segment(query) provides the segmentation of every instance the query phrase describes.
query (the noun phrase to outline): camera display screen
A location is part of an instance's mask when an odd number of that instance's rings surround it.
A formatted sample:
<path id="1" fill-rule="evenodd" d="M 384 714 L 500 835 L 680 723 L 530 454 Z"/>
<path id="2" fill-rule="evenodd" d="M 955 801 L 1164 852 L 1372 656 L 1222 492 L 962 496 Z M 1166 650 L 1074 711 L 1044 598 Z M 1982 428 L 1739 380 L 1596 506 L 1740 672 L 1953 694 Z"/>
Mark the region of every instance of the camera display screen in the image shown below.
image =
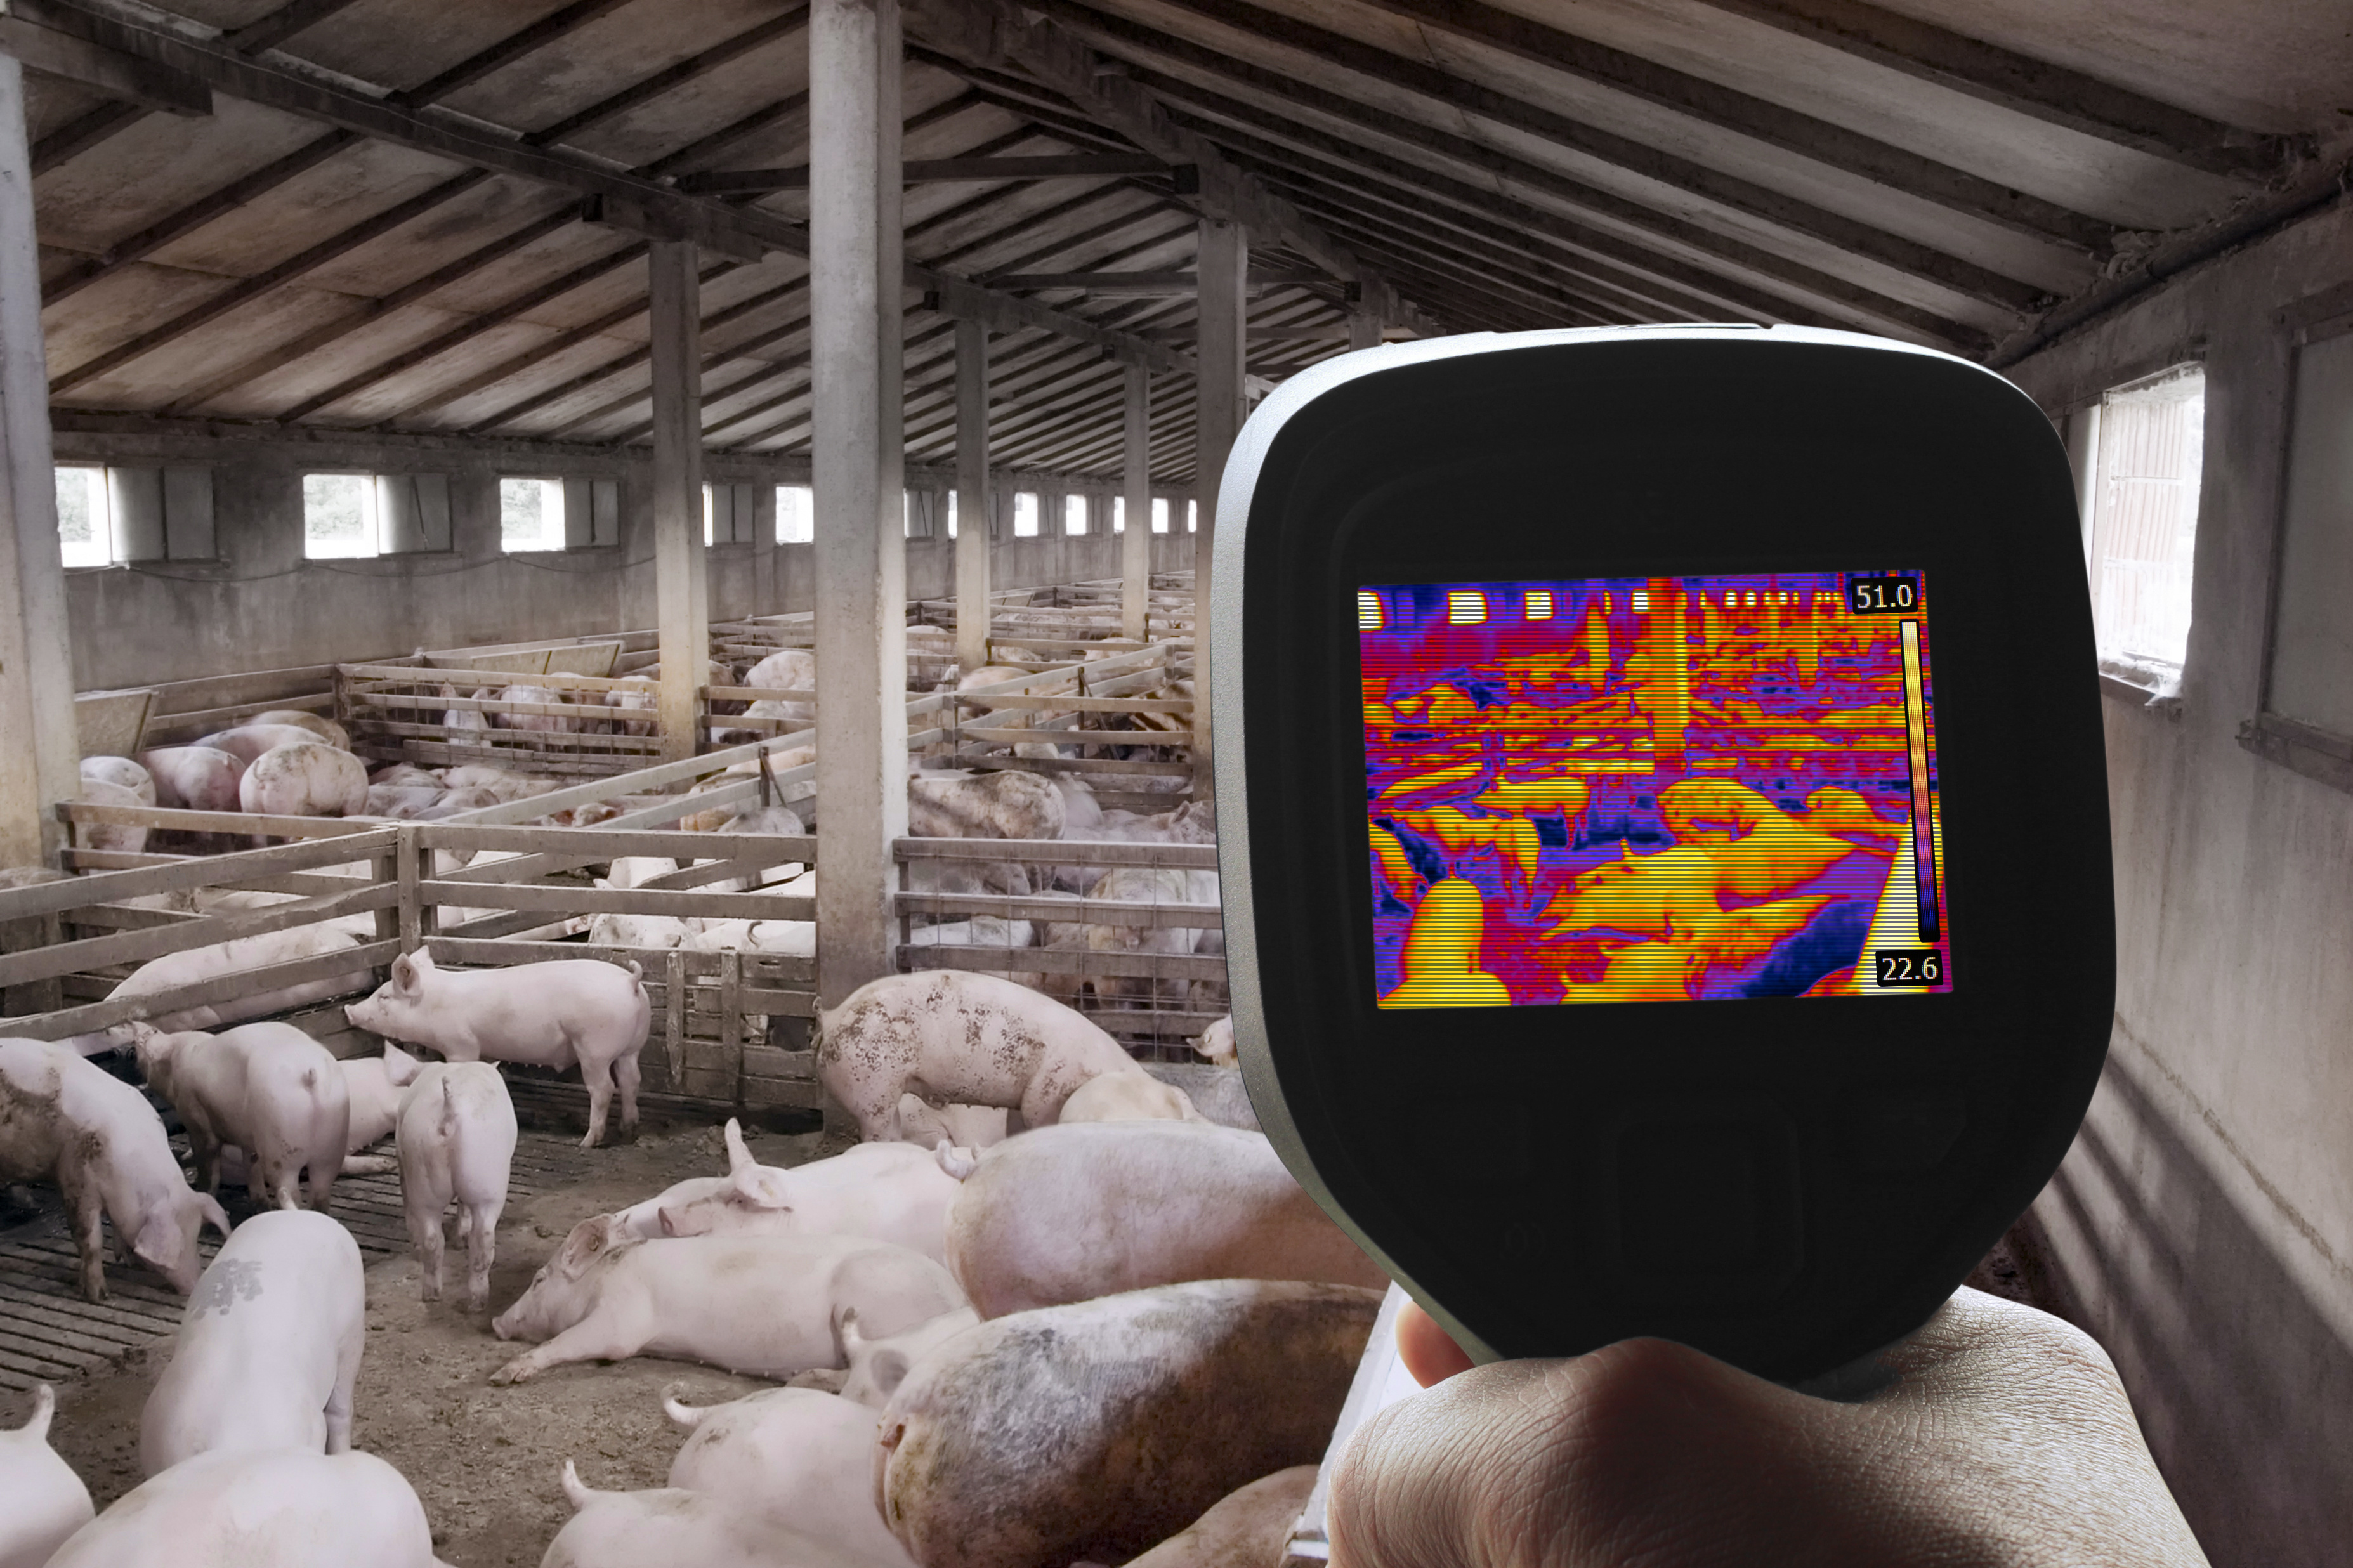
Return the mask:
<path id="1" fill-rule="evenodd" d="M 1383 1008 L 1914 994 L 1949 990 L 1926 576 L 1903 570 L 1365 586 L 1357 594 L 1376 983 Z"/>

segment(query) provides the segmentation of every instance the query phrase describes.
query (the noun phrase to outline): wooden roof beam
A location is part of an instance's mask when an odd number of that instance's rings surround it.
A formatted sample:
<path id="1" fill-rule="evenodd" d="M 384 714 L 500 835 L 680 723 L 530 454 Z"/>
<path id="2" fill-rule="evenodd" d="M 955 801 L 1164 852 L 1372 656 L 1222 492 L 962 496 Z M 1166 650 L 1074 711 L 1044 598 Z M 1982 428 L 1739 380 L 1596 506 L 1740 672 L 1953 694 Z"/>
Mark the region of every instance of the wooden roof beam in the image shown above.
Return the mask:
<path id="1" fill-rule="evenodd" d="M 1219 155 L 1214 146 L 1171 122 L 1147 94 L 1117 75 L 1104 73 L 1095 54 L 1051 19 L 1024 20 L 1024 10 L 1003 0 L 908 0 L 904 14 L 908 28 L 946 52 L 985 67 L 1008 59 L 1068 100 L 1087 118 L 1115 129 L 1143 150 L 1173 163 L 1198 164 L 1201 189 L 1187 201 L 1204 213 L 1282 240 L 1338 278 L 1359 283 L 1371 304 L 1387 319 L 1408 321 L 1418 314 L 1377 273 L 1365 267 L 1281 199 L 1272 196 Z"/>
<path id="2" fill-rule="evenodd" d="M 1182 183 L 1182 165 L 1177 170 L 1147 154 L 1094 154 L 954 158 L 909 161 L 902 165 L 902 179 L 906 184 L 997 182 L 1145 174 L 1176 175 Z M 808 188 L 810 171 L 807 165 L 786 167 L 699 173 L 680 177 L 680 189 L 698 194 L 756 194 Z"/>
<path id="3" fill-rule="evenodd" d="M 21 64 L 138 109 L 189 117 L 208 116 L 212 111 L 211 90 L 202 79 L 85 38 L 40 26 L 20 15 L 0 10 L 0 52 L 15 57 Z"/>
<path id="4" fill-rule="evenodd" d="M 2075 70 L 2019 53 L 1857 0 L 1695 0 L 1698 4 L 1797 36 L 1818 45 L 2044 122 L 2211 173 L 2260 180 L 2280 171 L 2299 155 L 2299 140 L 2230 125 Z"/>
<path id="5" fill-rule="evenodd" d="M 532 146 L 548 147 L 659 98 L 763 47 L 805 29 L 807 20 L 807 5 L 796 4 L 779 15 L 638 81 L 633 85 L 522 137 Z"/>
<path id="6" fill-rule="evenodd" d="M 222 42 L 240 53 L 256 54 L 272 47 L 350 7 L 358 0 L 292 0 L 252 22 L 225 33 Z"/>
<path id="7" fill-rule="evenodd" d="M 516 62 L 630 2 L 627 0 L 575 0 L 409 89 L 392 93 L 386 100 L 403 107 L 417 107 L 443 99 Z"/>

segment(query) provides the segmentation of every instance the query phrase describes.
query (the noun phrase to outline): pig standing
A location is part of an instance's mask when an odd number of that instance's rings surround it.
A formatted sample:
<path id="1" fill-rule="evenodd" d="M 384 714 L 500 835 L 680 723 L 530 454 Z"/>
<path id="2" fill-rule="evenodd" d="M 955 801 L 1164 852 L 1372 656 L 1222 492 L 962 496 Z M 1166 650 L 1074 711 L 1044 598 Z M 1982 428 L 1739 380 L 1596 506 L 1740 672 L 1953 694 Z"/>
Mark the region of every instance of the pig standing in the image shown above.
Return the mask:
<path id="1" fill-rule="evenodd" d="M 1386 1276 L 1294 1182 L 1264 1135 L 1183 1121 L 1132 1121 L 1050 1126 L 1008 1141 L 984 1154 L 948 1214 L 947 1263 L 984 1319 L 1182 1280 L 1236 1279 L 1314 1281 L 1385 1289 Z"/>
<path id="2" fill-rule="evenodd" d="M 289 745 L 319 743 L 319 737 L 306 728 L 293 725 L 249 723 L 199 738 L 193 745 L 228 752 L 249 769 L 258 758 L 271 749 Z"/>
<path id="3" fill-rule="evenodd" d="M 950 1205 L 962 1192 L 961 1183 L 943 1171 L 932 1153 L 912 1143 L 869 1143 L 788 1170 L 760 1165 L 745 1149 L 736 1122 L 731 1119 L 726 1131 L 732 1173 L 719 1187 L 679 1201 L 658 1201 L 659 1233 L 674 1237 L 715 1234 L 818 1234 L 858 1237 L 906 1247 L 936 1261 L 944 1261 L 945 1221 Z"/>
<path id="4" fill-rule="evenodd" d="M 655 1564 L 698 1568 L 892 1568 L 892 1560 L 862 1558 L 831 1542 L 787 1527 L 733 1500 L 673 1488 L 636 1491 L 599 1492 L 582 1482 L 569 1459 L 563 1472 L 564 1491 L 577 1511 L 557 1534 L 541 1560 L 541 1568 L 649 1568 Z"/>
<path id="5" fill-rule="evenodd" d="M 923 1568 L 1059 1568 L 1076 1560 L 1121 1563 L 1180 1531 L 1239 1487 L 1282 1469 L 1320 1461 L 1378 1309 L 1380 1294 L 1346 1287 L 1224 1279 L 1164 1287 L 1001 1318 L 957 1337 L 916 1365 L 882 1412 L 878 1487 L 885 1522 Z"/>
<path id="6" fill-rule="evenodd" d="M 200 1266 L 196 1240 L 200 1225 L 208 1222 L 226 1237 L 231 1227 L 215 1198 L 191 1190 L 170 1147 L 163 1124 L 138 1090 L 109 1075 L 67 1045 L 0 1038 L 0 1184 L 53 1177 L 62 1190 L 77 1244 L 81 1287 L 87 1300 L 105 1301 L 100 1210 L 132 1250 L 185 1296 L 196 1283 Z"/>
<path id="7" fill-rule="evenodd" d="M 268 1452 L 229 1450 L 206 1454 L 172 1467 L 125 1495 L 67 1542 L 47 1568 L 437 1568 L 427 1516 L 412 1488 L 390 1464 L 365 1452 L 322 1453 L 281 1448 Z"/>
<path id="8" fill-rule="evenodd" d="M 0 1431 L 0 1496 L 8 1505 L 0 1510 L 0 1568 L 43 1568 L 58 1546 L 93 1517 L 94 1510 L 86 1487 L 71 1468 L 46 1442 L 56 1403 L 54 1390 L 46 1384 L 37 1386 L 33 1414 L 23 1426 L 12 1431 Z"/>
<path id="9" fill-rule="evenodd" d="M 245 1152 L 249 1165 L 248 1188 L 256 1203 L 296 1208 L 295 1190 L 307 1167 L 311 1207 L 325 1212 L 345 1151 L 350 1111 L 346 1082 L 332 1054 L 299 1027 L 265 1021 L 232 1028 L 216 1036 L 192 1031 L 167 1034 L 136 1022 L 129 1026 L 145 1081 L 177 1110 L 188 1131 L 197 1185 L 207 1193 L 218 1190 L 221 1147 L 233 1144 Z"/>
<path id="10" fill-rule="evenodd" d="M 504 1204 L 518 1128 L 510 1096 L 497 1068 L 486 1062 L 432 1063 L 420 1069 L 403 1095 L 396 1130 L 404 1206 L 411 1241 L 420 1261 L 423 1300 L 438 1300 L 442 1280 L 444 1215 L 453 1201 L 459 1205 L 459 1227 L 468 1247 L 467 1309 L 479 1311 L 486 1305 L 497 1226 Z"/>
<path id="11" fill-rule="evenodd" d="M 216 748 L 199 745 L 163 748 L 141 752 L 136 760 L 150 774 L 156 793 L 155 805 L 165 808 L 227 812 L 240 810 L 238 788 L 245 764 L 236 754 Z"/>
<path id="12" fill-rule="evenodd" d="M 263 752 L 249 763 L 239 782 L 239 807 L 248 814 L 332 817 L 357 816 L 367 812 L 369 789 L 364 764 L 353 754 L 311 738 L 298 730 L 304 739 Z"/>
<path id="13" fill-rule="evenodd" d="M 338 1455 L 350 1447 L 353 1390 L 364 1343 L 365 1276 L 358 1246 L 343 1226 L 322 1213 L 278 1210 L 259 1215 L 239 1226 L 208 1267 L 185 1310 L 170 1363 L 145 1403 L 142 1422 L 141 1459 L 149 1478 L 200 1454 L 221 1450 L 296 1449 Z"/>
<path id="14" fill-rule="evenodd" d="M 638 964 L 621 968 L 596 960 L 563 960 L 469 972 L 441 972 L 426 950 L 395 959 L 391 979 L 373 995 L 346 1008 L 350 1022 L 382 1036 L 429 1047 L 451 1061 L 506 1060 L 560 1068 L 577 1064 L 590 1097 L 590 1120 L 583 1148 L 602 1142 L 614 1088 L 618 1083 L 622 1105 L 621 1135 L 633 1139 L 638 1124 L 638 1054 L 649 1032 L 651 1009 Z"/>
<path id="15" fill-rule="evenodd" d="M 1020 985 L 976 973 L 934 971 L 886 976 L 861 986 L 837 1007 L 820 1014 L 817 1069 L 825 1087 L 858 1121 L 866 1142 L 898 1138 L 900 1097 L 911 1091 L 924 1099 L 1018 1109 L 1028 1127 L 1050 1126 L 1073 1091 L 1100 1072 L 1138 1070 L 1133 1059 L 1109 1035 L 1074 1011 Z"/>
<path id="16" fill-rule="evenodd" d="M 769 1389 L 722 1405 L 700 1409 L 665 1399 L 664 1409 L 673 1422 L 690 1433 L 669 1470 L 669 1486 L 739 1507 L 775 1523 L 839 1545 L 871 1563 L 913 1568 L 903 1548 L 883 1525 L 873 1500 L 873 1464 L 878 1425 L 876 1409 L 810 1388 Z"/>
<path id="17" fill-rule="evenodd" d="M 739 1373 L 780 1379 L 806 1370 L 843 1365 L 839 1323 L 850 1309 L 877 1331 L 892 1335 L 966 1303 L 943 1267 L 906 1248 L 845 1237 L 749 1235 L 615 1242 L 583 1262 L 561 1255 L 539 1271 L 525 1295 L 493 1322 L 498 1338 L 543 1341 L 492 1374 L 494 1384 L 524 1381 L 553 1366 L 583 1360 L 619 1360 L 645 1352 L 704 1363 Z"/>
<path id="18" fill-rule="evenodd" d="M 375 1169 L 359 1152 L 393 1132 L 398 1117 L 404 1089 L 414 1080 L 421 1066 L 416 1058 L 388 1044 L 380 1058 L 343 1058 L 338 1064 L 345 1079 L 350 1111 L 343 1169 L 349 1174 Z"/>

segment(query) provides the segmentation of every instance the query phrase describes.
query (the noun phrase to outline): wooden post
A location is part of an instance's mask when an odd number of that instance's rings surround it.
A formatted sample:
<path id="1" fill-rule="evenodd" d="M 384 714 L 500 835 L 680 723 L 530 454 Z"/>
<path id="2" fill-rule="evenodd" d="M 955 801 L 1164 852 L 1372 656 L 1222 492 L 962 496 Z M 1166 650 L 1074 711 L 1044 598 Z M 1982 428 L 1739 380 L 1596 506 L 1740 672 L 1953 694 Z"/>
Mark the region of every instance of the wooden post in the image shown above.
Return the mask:
<path id="1" fill-rule="evenodd" d="M 686 974 L 684 949 L 670 949 L 665 955 L 664 1047 L 670 1094 L 685 1093 L 683 1072 L 689 985 Z"/>
<path id="2" fill-rule="evenodd" d="M 988 479 L 987 332 L 980 322 L 961 319 L 955 324 L 957 511 L 958 533 L 955 547 L 956 647 L 960 671 L 967 674 L 987 663 L 987 645 L 990 617 L 990 502 Z"/>
<path id="3" fill-rule="evenodd" d="M 1655 577 L 1649 580 L 1650 627 L 1650 688 L 1653 726 L 1653 757 L 1658 784 L 1663 786 L 1670 773 L 1683 771 L 1688 684 L 1686 632 L 1677 578 Z"/>
<path id="4" fill-rule="evenodd" d="M 1214 788 L 1214 762 L 1210 716 L 1211 668 L 1209 638 L 1216 508 L 1227 458 L 1245 416 L 1247 232 L 1240 224 L 1205 218 L 1198 223 L 1197 457 L 1195 491 L 1199 518 L 1193 545 L 1196 593 L 1195 623 L 1195 689 L 1199 697 L 1194 714 L 1195 797 L 1210 798 Z M 1182 530 L 1182 520 L 1172 504 L 1171 531 Z"/>
<path id="5" fill-rule="evenodd" d="M 902 537 L 901 30 L 897 0 L 815 0 L 810 12 L 811 150 L 810 202 L 813 395 L 812 470 L 817 509 L 815 647 L 823 739 L 817 763 L 817 808 L 825 840 L 824 872 L 818 886 L 818 995 L 828 1007 L 892 968 L 892 842 L 906 826 L 904 553 Z"/>
<path id="6" fill-rule="evenodd" d="M 0 57 L 0 867 L 57 866 L 67 837 L 53 806 L 79 795 L 79 746 L 76 725 L 66 594 L 56 508 L 56 490 L 22 67 L 14 57 Z"/>
<path id="7" fill-rule="evenodd" d="M 653 426 L 652 472 L 657 611 L 661 671 L 658 704 L 663 760 L 674 761 L 693 755 L 699 748 L 700 689 L 705 683 L 709 663 L 708 596 L 702 497 L 698 283 L 695 246 L 690 241 L 657 240 L 649 252 Z"/>
<path id="8" fill-rule="evenodd" d="M 1378 310 L 1361 304 L 1351 309 L 1348 313 L 1349 348 L 1352 352 L 1380 346 L 1383 341 L 1384 323 Z"/>
<path id="9" fill-rule="evenodd" d="M 1152 550 L 1149 457 L 1149 369 L 1131 363 L 1125 369 L 1124 435 L 1123 508 L 1125 520 L 1121 547 L 1123 636 L 1134 641 L 1148 638 L 1148 601 Z"/>

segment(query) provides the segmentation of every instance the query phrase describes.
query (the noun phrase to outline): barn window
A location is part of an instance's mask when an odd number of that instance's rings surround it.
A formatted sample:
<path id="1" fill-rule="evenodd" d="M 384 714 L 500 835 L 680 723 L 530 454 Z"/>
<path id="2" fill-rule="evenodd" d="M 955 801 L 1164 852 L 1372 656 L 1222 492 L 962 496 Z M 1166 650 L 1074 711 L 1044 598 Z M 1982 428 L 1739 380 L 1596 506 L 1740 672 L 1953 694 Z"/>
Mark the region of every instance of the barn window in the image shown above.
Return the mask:
<path id="1" fill-rule="evenodd" d="M 2345 608 L 2353 595 L 2353 316 L 2340 316 L 2299 331 L 2295 355 L 2265 695 L 2259 717 L 2242 731 L 2242 744 L 2311 777 L 2353 792 L 2353 620 Z"/>
<path id="2" fill-rule="evenodd" d="M 778 543 L 807 543 L 813 542 L 813 500 L 810 486 L 780 485 L 776 487 L 775 502 L 776 515 L 776 539 Z"/>
<path id="3" fill-rule="evenodd" d="M 1085 536 L 1091 532 L 1090 499 L 1083 495 L 1072 494 L 1065 497 L 1063 531 L 1066 536 Z"/>
<path id="4" fill-rule="evenodd" d="M 302 489 L 306 557 L 315 559 L 374 557 L 383 552 L 376 489 L 371 475 L 349 473 L 314 473 L 302 476 Z"/>
<path id="5" fill-rule="evenodd" d="M 1645 615 L 1649 613 L 1651 606 L 1651 601 L 1648 590 L 1637 589 L 1631 592 L 1630 600 L 1630 607 L 1633 614 Z"/>
<path id="6" fill-rule="evenodd" d="M 958 532 L 957 511 L 957 491 L 952 489 L 945 492 L 945 506 L 946 533 L 949 538 L 956 538 Z"/>
<path id="7" fill-rule="evenodd" d="M 1476 590 L 1452 590 L 1448 594 L 1448 617 L 1450 626 L 1473 626 L 1484 624 L 1488 617 L 1485 597 L 1482 592 Z"/>
<path id="8" fill-rule="evenodd" d="M 1187 517 L 1186 531 L 1189 533 L 1198 532 L 1198 500 L 1188 500 L 1187 504 Z"/>
<path id="9" fill-rule="evenodd" d="M 57 503 L 63 564 L 69 568 L 107 566 L 115 560 L 104 468 L 59 465 L 56 470 Z"/>
<path id="10" fill-rule="evenodd" d="M 1170 503 L 1166 498 L 1155 498 L 1152 503 L 1152 521 L 1151 531 L 1156 534 L 1167 534 L 1170 531 Z"/>
<path id="11" fill-rule="evenodd" d="M 1382 600 L 1378 595 L 1370 591 L 1357 591 L 1356 599 L 1359 631 L 1363 633 L 1377 632 L 1383 629 L 1386 623 Z"/>
<path id="12" fill-rule="evenodd" d="M 499 479 L 502 549 L 509 552 L 551 551 L 564 549 L 565 531 L 565 485 L 560 479 L 511 477 Z"/>
<path id="13" fill-rule="evenodd" d="M 1125 522 L 1124 507 L 1124 497 L 1113 496 L 1111 500 L 1111 531 L 1115 535 L 1124 534 Z"/>
<path id="14" fill-rule="evenodd" d="M 1014 500 L 1014 533 L 1016 537 L 1034 537 L 1039 533 L 1040 498 L 1037 493 L 1024 491 L 1016 493 Z"/>
<path id="15" fill-rule="evenodd" d="M 1554 595 L 1550 590 L 1530 590 L 1524 596 L 1524 617 L 1531 621 L 1549 620 L 1555 616 Z"/>
<path id="16" fill-rule="evenodd" d="M 206 467 L 126 467 L 68 464 L 55 469 L 62 563 L 69 567 L 102 567 L 117 563 L 217 559 L 214 526 L 212 470 Z"/>
<path id="17" fill-rule="evenodd" d="M 2202 461 L 2205 384 L 2202 366 L 2187 363 L 2112 390 L 2103 397 L 2098 426 L 2090 567 L 2096 646 L 2104 672 L 2142 686 L 2163 688 L 2177 680 L 2184 660 L 2191 615 L 2191 572 Z"/>

